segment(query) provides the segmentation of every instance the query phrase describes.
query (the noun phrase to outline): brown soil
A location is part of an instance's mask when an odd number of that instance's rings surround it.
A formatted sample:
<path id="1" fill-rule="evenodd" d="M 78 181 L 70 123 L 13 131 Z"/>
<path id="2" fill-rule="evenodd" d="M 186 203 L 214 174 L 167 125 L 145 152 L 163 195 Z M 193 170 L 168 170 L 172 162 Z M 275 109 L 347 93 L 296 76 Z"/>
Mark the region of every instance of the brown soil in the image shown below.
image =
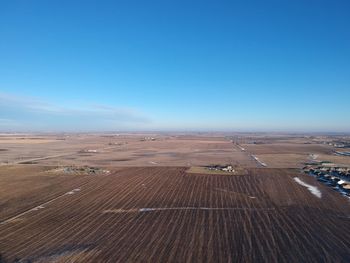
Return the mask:
<path id="1" fill-rule="evenodd" d="M 121 169 L 109 175 L 84 176 L 67 180 L 60 188 L 73 189 L 79 187 L 80 191 L 62 196 L 38 210 L 32 211 L 17 219 L 0 225 L 0 249 L 4 259 L 9 260 L 16 258 L 41 262 L 53 261 L 59 262 L 186 262 L 347 262 L 350 257 L 350 206 L 348 200 L 310 177 L 300 174 L 297 170 L 275 169 L 249 169 L 247 174 L 242 176 L 231 176 L 196 174 L 186 173 L 187 168 L 177 167 L 135 167 Z M 23 207 L 22 202 L 30 192 L 24 185 L 40 185 L 47 180 L 45 176 L 38 178 L 32 177 L 13 195 L 12 190 L 19 181 L 13 182 L 22 172 L 14 168 L 0 175 L 5 178 L 1 184 L 13 209 L 11 213 L 0 213 L 2 219 L 20 212 L 62 193 L 58 190 L 56 194 L 39 187 L 33 193 L 34 198 Z M 318 198 L 292 179 L 297 176 L 309 184 L 317 186 L 322 191 L 322 198 Z M 37 172 L 41 175 L 44 168 L 37 167 Z"/>

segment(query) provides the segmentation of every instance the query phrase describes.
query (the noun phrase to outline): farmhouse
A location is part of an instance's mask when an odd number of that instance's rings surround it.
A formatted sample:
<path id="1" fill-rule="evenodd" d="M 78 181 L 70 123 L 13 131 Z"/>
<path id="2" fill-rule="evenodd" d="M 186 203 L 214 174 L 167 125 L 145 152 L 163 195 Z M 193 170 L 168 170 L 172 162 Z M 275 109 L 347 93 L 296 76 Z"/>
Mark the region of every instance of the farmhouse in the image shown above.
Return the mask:
<path id="1" fill-rule="evenodd" d="M 337 182 L 338 185 L 343 186 L 348 184 L 346 181 L 342 180 L 341 180 Z"/>
<path id="2" fill-rule="evenodd" d="M 206 166 L 207 169 L 212 170 L 222 171 L 234 173 L 235 171 L 232 165 L 209 165 L 211 166 Z"/>
<path id="3" fill-rule="evenodd" d="M 234 170 L 232 166 L 230 165 L 222 169 L 223 171 L 234 172 Z"/>

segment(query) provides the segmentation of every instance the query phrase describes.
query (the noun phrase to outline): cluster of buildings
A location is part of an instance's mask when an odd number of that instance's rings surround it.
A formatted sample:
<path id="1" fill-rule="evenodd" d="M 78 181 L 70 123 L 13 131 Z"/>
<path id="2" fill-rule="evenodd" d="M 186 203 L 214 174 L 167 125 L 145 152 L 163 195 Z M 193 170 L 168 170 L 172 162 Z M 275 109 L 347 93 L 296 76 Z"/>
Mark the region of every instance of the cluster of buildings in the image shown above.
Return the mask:
<path id="1" fill-rule="evenodd" d="M 336 156 L 337 155 L 346 156 L 350 156 L 350 152 L 343 152 L 335 151 Z"/>
<path id="2" fill-rule="evenodd" d="M 139 140 L 142 141 L 154 141 L 157 139 L 153 137 L 145 137 Z"/>
<path id="3" fill-rule="evenodd" d="M 346 141 L 332 141 L 330 142 L 324 141 L 323 144 L 328 144 L 326 145 L 332 146 L 336 148 L 349 148 L 350 146 L 350 142 Z"/>
<path id="4" fill-rule="evenodd" d="M 71 174 L 86 174 L 90 175 L 105 174 L 110 174 L 110 172 L 109 170 L 101 169 L 103 168 L 85 166 L 81 167 L 70 166 L 68 167 L 64 167 L 63 169 L 64 173 Z"/>
<path id="5" fill-rule="evenodd" d="M 308 167 L 304 167 L 304 171 L 309 174 L 316 177 L 318 181 L 319 181 L 331 187 L 333 187 L 333 189 L 338 191 L 342 194 L 347 196 L 350 197 L 350 168 L 348 167 L 332 167 L 324 166 L 312 167 L 306 166 Z"/>
<path id="6" fill-rule="evenodd" d="M 208 170 L 221 171 L 234 173 L 235 171 L 232 165 L 209 165 L 211 166 L 206 166 L 206 167 Z"/>

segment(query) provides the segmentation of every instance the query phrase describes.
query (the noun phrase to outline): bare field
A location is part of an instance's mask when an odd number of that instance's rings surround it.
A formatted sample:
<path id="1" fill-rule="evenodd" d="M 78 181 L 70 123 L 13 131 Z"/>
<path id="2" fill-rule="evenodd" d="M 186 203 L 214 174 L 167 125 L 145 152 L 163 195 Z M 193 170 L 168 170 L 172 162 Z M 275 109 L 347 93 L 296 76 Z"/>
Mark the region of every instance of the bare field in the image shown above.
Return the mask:
<path id="1" fill-rule="evenodd" d="M 186 172 L 187 168 L 177 167 L 127 167 L 116 170 L 109 175 L 83 176 L 76 180 L 69 180 L 66 189 L 80 189 L 66 194 L 57 193 L 58 198 L 13 220 L 6 221 L 0 224 L 0 249 L 4 259 L 9 260 L 19 259 L 37 262 L 186 262 L 192 261 L 229 262 L 347 262 L 350 257 L 350 210 L 349 201 L 313 179 L 294 170 L 265 168 L 259 169 L 250 169 L 246 175 L 234 176 L 191 174 Z M 21 174 L 14 169 L 0 176 L 8 178 L 1 184 L 6 193 L 11 191 L 12 174 Z M 322 195 L 321 199 L 314 195 L 305 187 L 295 182 L 295 177 L 318 188 Z M 33 205 L 52 199 L 51 193 L 45 190 L 37 192 Z M 9 198 L 10 205 L 16 208 L 20 203 L 16 200 Z M 21 213 L 24 208 L 19 208 L 11 214 Z M 1 213 L 1 219 L 9 216 Z"/>
<path id="2" fill-rule="evenodd" d="M 5 138 L 7 139 L 1 138 L 0 140 L 0 144 L 38 144 L 54 142 L 57 140 L 43 139 L 34 139 L 16 138 Z"/>
<path id="3" fill-rule="evenodd" d="M 332 152 L 330 146 L 317 144 L 319 145 L 309 144 L 296 144 L 292 142 L 286 143 L 278 143 L 272 142 L 268 144 L 248 144 L 242 145 L 245 147 L 249 150 L 257 154 L 289 154 L 298 153 L 303 154 L 314 153 L 312 152 L 327 154 Z"/>
<path id="4" fill-rule="evenodd" d="M 0 165 L 15 164 L 22 163 L 54 166 L 61 165 L 129 166 L 201 166 L 211 164 L 230 164 L 253 168 L 262 166 L 254 159 L 253 155 L 270 168 L 301 168 L 305 162 L 310 161 L 310 155 L 318 156 L 319 161 L 328 160 L 342 164 L 350 164 L 350 157 L 334 156 L 335 147 L 321 143 L 323 137 L 307 137 L 247 135 L 236 140 L 246 151 L 242 151 L 231 142 L 232 137 L 224 134 L 204 135 L 131 134 L 111 134 L 107 135 L 97 134 L 72 134 L 70 135 L 56 135 L 24 136 L 11 138 L 11 135 L 0 136 L 0 141 L 11 141 L 12 143 L 0 143 Z M 33 143 L 23 143 L 23 141 L 33 141 Z"/>
<path id="5" fill-rule="evenodd" d="M 309 154 L 299 154 L 293 153 L 295 154 L 256 154 L 257 157 L 262 161 L 267 164 L 268 167 L 277 168 L 300 168 L 304 166 L 305 162 L 306 162 L 310 161 Z"/>
<path id="6" fill-rule="evenodd" d="M 300 173 L 300 168 L 307 162 L 314 160 L 348 164 L 349 157 L 333 155 L 336 148 L 328 143 L 339 139 L 328 137 L 320 137 L 252 134 L 235 136 L 216 134 L 102 134 L 38 135 L 0 135 L 0 259 L 4 262 L 89 262 L 303 262 L 350 262 L 350 205 L 349 200 L 311 177 Z M 235 173 L 205 170 L 204 165 L 233 165 Z"/>
<path id="7" fill-rule="evenodd" d="M 230 163 L 248 167 L 256 167 L 256 163 L 248 156 L 235 148 L 230 141 L 223 136 L 219 137 L 191 136 L 144 135 L 137 134 L 111 135 L 107 136 L 88 134 L 83 135 L 57 136 L 58 140 L 45 143 L 29 145 L 19 143 L 17 144 L 0 145 L 5 150 L 0 152 L 0 164 L 14 164 L 18 163 L 48 165 L 86 165 L 109 166 L 181 166 L 204 165 L 211 163 Z"/>
<path id="8" fill-rule="evenodd" d="M 17 214 L 25 211 L 48 200 L 66 192 L 70 190 L 71 186 L 76 184 L 79 185 L 85 183 L 84 176 L 75 176 L 60 174 L 50 174 L 51 167 L 46 167 L 22 165 L 18 165 L 14 166 L 3 166 L 0 170 L 0 183 L 1 187 L 0 196 L 0 222 Z"/>
<path id="9" fill-rule="evenodd" d="M 247 174 L 247 170 L 239 167 L 234 167 L 234 172 L 225 171 L 219 170 L 210 170 L 205 167 L 196 166 L 192 166 L 186 171 L 187 173 L 198 174 L 206 174 L 211 175 L 209 174 L 216 175 L 234 176 L 237 175 L 243 175 Z"/>
<path id="10" fill-rule="evenodd" d="M 258 143 L 241 143 L 240 145 L 248 152 L 256 156 L 269 167 L 274 168 L 299 168 L 303 167 L 305 163 L 313 160 L 322 161 L 331 161 L 338 164 L 350 164 L 350 158 L 334 155 L 335 147 L 328 145 L 317 143 L 313 140 L 302 138 L 295 138 L 280 140 L 282 139 L 274 140 L 270 138 L 262 140 L 254 137 L 249 140 L 252 141 L 258 141 Z M 316 157 L 315 159 L 311 158 L 311 155 Z"/>
<path id="11" fill-rule="evenodd" d="M 333 154 L 328 155 L 324 154 L 320 154 L 318 157 L 319 160 L 329 161 L 335 163 L 344 165 L 349 166 L 350 166 L 350 157 L 348 156 L 341 156 Z"/>

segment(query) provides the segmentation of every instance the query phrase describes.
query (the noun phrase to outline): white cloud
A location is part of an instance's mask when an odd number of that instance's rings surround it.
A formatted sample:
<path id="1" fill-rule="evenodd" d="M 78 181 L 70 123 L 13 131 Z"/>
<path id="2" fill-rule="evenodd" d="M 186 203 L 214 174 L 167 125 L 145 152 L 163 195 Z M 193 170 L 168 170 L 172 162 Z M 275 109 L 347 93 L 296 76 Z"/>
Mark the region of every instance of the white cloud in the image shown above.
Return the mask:
<path id="1" fill-rule="evenodd" d="M 28 130 L 58 130 L 62 131 L 79 130 L 102 130 L 125 129 L 139 126 L 142 130 L 142 126 L 150 123 L 151 121 L 149 117 L 137 110 L 128 108 L 111 106 L 102 104 L 92 104 L 68 106 L 46 102 L 41 99 L 30 97 L 17 96 L 10 94 L 0 93 L 0 128 L 4 130 L 8 129 L 12 130 L 18 127 Z"/>

